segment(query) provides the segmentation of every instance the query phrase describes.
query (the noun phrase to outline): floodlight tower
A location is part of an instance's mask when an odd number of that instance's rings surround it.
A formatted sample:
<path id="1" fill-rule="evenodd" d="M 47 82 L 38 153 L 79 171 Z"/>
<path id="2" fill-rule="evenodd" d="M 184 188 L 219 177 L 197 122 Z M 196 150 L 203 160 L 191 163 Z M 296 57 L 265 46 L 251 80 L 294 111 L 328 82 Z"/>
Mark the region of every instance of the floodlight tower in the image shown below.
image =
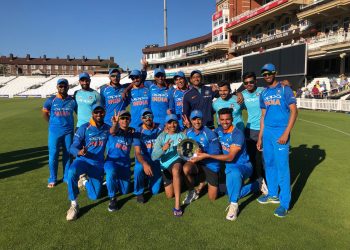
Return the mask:
<path id="1" fill-rule="evenodd" d="M 167 13 L 166 0 L 164 0 L 164 46 L 167 46 L 168 44 L 168 35 L 167 20 Z"/>

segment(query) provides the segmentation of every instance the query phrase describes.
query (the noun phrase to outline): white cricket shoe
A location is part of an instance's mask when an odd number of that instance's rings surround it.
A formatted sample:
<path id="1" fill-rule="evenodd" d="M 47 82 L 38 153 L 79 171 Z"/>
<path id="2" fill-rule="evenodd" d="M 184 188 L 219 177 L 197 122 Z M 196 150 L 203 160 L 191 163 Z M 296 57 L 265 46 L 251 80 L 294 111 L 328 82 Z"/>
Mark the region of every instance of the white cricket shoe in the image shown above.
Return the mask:
<path id="1" fill-rule="evenodd" d="M 67 221 L 71 221 L 76 220 L 79 212 L 79 207 L 78 205 L 74 206 L 76 205 L 71 205 L 68 211 L 67 212 L 66 219 Z"/>
<path id="2" fill-rule="evenodd" d="M 228 212 L 226 216 L 226 219 L 232 221 L 236 220 L 237 218 L 237 217 L 239 210 L 238 203 L 230 203 L 228 207 L 226 208 L 226 212 L 228 209 Z"/>

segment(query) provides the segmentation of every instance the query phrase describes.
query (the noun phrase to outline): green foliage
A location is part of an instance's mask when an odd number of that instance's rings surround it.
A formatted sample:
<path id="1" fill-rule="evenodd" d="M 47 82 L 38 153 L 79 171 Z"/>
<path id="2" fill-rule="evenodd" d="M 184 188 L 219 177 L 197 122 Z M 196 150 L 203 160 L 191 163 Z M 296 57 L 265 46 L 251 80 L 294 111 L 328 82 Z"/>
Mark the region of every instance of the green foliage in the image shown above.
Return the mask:
<path id="1" fill-rule="evenodd" d="M 240 201 L 240 213 L 236 222 L 225 221 L 225 209 L 228 204 L 227 196 L 220 197 L 216 202 L 210 202 L 205 195 L 187 207 L 182 218 L 173 218 L 171 211 L 174 201 L 166 199 L 164 193 L 153 197 L 143 205 L 137 204 L 132 194 L 119 197 L 120 210 L 114 213 L 107 212 L 108 200 L 105 191 L 102 198 L 95 202 L 88 200 L 85 193 L 81 193 L 79 198 L 82 214 L 76 222 L 66 222 L 65 217 L 69 204 L 66 185 L 61 183 L 53 189 L 46 189 L 48 175 L 47 136 L 47 124 L 41 117 L 41 107 L 44 100 L 0 99 L 0 129 L 1 133 L 0 154 L 0 195 L 1 199 L 0 248 L 5 249 L 128 249 L 234 249 L 348 249 L 350 243 L 349 232 L 350 228 L 349 161 L 350 136 L 302 120 L 306 120 L 323 124 L 350 134 L 350 116 L 346 114 L 309 111 L 299 111 L 299 120 L 293 130 L 290 155 L 293 191 L 293 206 L 287 218 L 281 219 L 272 216 L 276 205 L 260 205 L 255 200 L 256 196 L 248 196 Z"/>

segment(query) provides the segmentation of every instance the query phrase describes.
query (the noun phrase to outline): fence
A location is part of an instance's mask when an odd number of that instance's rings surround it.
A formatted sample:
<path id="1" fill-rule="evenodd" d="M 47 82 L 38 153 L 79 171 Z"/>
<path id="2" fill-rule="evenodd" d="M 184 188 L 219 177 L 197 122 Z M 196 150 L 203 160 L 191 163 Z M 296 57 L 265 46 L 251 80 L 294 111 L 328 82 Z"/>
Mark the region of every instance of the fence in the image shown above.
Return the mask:
<path id="1" fill-rule="evenodd" d="M 297 98 L 297 104 L 298 108 L 302 108 L 309 109 L 318 110 L 339 111 L 350 112 L 350 101 L 348 100 L 338 100 L 318 99 L 313 99 Z"/>

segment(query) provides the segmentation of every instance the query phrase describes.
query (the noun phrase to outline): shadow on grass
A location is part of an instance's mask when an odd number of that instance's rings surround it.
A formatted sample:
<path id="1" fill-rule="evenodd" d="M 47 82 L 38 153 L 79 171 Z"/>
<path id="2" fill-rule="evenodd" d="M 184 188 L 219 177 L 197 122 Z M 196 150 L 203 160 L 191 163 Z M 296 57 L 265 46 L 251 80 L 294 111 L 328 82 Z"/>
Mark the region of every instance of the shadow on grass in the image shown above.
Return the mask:
<path id="1" fill-rule="evenodd" d="M 319 145 L 314 145 L 309 148 L 306 144 L 302 144 L 297 147 L 292 147 L 290 150 L 290 168 L 291 174 L 292 194 L 290 209 L 292 209 L 297 202 L 306 184 L 308 179 L 315 167 L 319 165 L 326 157 L 326 153 L 324 149 L 320 149 Z"/>
<path id="2" fill-rule="evenodd" d="M 41 147 L 31 148 L 20 150 L 8 152 L 0 154 L 0 179 L 2 179 L 22 174 L 42 167 L 48 163 L 48 149 L 46 145 Z"/>

